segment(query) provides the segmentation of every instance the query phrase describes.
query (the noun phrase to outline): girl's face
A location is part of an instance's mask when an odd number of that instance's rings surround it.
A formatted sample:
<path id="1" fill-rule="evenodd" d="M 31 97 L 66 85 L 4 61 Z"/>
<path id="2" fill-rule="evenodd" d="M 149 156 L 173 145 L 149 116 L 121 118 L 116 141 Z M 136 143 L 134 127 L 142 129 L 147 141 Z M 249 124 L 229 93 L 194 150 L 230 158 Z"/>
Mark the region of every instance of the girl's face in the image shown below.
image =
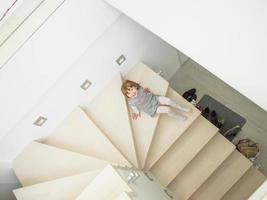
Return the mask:
<path id="1" fill-rule="evenodd" d="M 129 98 L 133 98 L 137 96 L 138 92 L 137 88 L 133 86 L 128 88 L 127 89 L 127 95 Z"/>

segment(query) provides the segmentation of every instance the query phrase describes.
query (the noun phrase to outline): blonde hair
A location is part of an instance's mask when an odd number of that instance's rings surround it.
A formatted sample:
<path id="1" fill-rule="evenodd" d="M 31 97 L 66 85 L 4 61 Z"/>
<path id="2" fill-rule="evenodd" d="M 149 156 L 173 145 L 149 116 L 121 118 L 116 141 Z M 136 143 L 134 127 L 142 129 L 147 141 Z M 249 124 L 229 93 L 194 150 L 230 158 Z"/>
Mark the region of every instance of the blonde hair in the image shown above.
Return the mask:
<path id="1" fill-rule="evenodd" d="M 134 87 L 136 87 L 138 90 L 140 87 L 141 86 L 137 83 L 129 80 L 125 80 L 122 85 L 121 88 L 121 90 L 124 96 L 128 98 L 127 94 L 129 90 L 129 88 Z"/>

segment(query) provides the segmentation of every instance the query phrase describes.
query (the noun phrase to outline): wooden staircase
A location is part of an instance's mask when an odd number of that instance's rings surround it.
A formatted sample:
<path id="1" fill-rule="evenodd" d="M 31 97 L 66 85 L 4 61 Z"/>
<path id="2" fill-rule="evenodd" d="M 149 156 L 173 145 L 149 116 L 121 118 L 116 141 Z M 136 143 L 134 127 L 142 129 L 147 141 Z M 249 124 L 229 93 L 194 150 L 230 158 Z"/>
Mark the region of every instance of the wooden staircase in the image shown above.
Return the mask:
<path id="1" fill-rule="evenodd" d="M 75 200 L 86 200 L 93 199 L 102 200 L 118 198 L 117 197 L 119 194 L 120 196 L 122 192 L 132 192 L 131 188 L 128 185 L 113 168 L 114 167 L 108 166 L 83 190 Z"/>
<path id="2" fill-rule="evenodd" d="M 91 171 L 72 176 L 68 176 L 66 177 L 40 183 L 41 184 L 36 184 L 17 189 L 14 192 L 17 199 L 24 200 L 49 200 L 47 199 L 60 200 L 64 199 L 67 200 L 72 200 L 76 198 L 91 182 L 101 171 L 101 169 Z"/>
<path id="3" fill-rule="evenodd" d="M 146 170 L 153 174 L 163 187 L 167 188 L 175 199 L 184 200 L 188 199 L 197 200 L 215 200 L 219 199 L 228 200 L 238 200 L 247 199 L 267 179 L 253 167 L 251 162 L 236 150 L 235 146 L 218 133 L 218 129 L 203 117 L 195 107 L 186 101 L 167 84 L 169 83 L 142 63 L 138 63 L 135 67 L 123 76 L 117 75 L 103 91 L 85 108 L 77 107 L 71 112 L 54 132 L 40 142 L 34 141 L 27 146 L 14 161 L 14 170 L 23 187 L 13 191 L 18 200 L 83 200 L 87 199 L 98 200 L 138 200 L 138 192 L 133 190 L 129 184 L 120 177 L 116 170 L 116 165 L 136 169 Z M 124 79 L 129 79 L 140 83 L 143 87 L 147 87 L 154 93 L 168 96 L 181 104 L 192 108 L 192 113 L 186 113 L 188 118 L 185 122 L 178 121 L 165 115 L 157 116 L 152 118 L 143 114 L 139 120 L 132 120 L 130 116 L 130 110 L 124 97 L 119 90 Z"/>

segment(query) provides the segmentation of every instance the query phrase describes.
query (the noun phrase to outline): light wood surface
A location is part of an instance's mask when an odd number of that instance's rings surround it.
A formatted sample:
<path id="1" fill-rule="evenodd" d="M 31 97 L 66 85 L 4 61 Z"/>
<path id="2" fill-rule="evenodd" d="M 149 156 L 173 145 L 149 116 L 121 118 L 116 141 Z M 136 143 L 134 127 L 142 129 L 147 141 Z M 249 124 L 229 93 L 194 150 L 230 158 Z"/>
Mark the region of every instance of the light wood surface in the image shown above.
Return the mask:
<path id="1" fill-rule="evenodd" d="M 129 119 L 128 108 L 124 97 L 120 90 L 122 83 L 122 79 L 119 73 L 99 95 L 94 98 L 86 108 L 87 113 L 91 119 L 119 150 L 135 167 L 138 167 L 138 163 L 132 131 L 131 125 Z"/>
<path id="2" fill-rule="evenodd" d="M 180 95 L 171 88 L 169 86 L 167 93 L 167 97 L 171 98 L 179 103 L 184 106 L 190 107 L 192 108 L 192 112 L 188 113 L 182 113 L 188 117 L 189 118 L 185 121 L 179 121 L 166 115 L 161 115 L 157 128 L 155 132 L 154 136 L 145 165 L 145 169 L 149 170 L 172 145 L 185 131 L 195 120 L 200 114 L 199 110 L 194 107 L 193 105 L 188 102 Z"/>
<path id="3" fill-rule="evenodd" d="M 266 179 L 262 185 L 260 185 L 260 187 L 247 199 L 250 200 L 266 200 L 267 196 L 267 182 Z"/>
<path id="4" fill-rule="evenodd" d="M 94 157 L 114 163 L 124 165 L 130 167 L 132 166 L 120 152 L 116 148 L 91 120 L 85 112 L 79 107 L 77 107 L 70 113 L 55 131 L 44 140 L 44 144 L 52 145 L 56 147 Z"/>
<path id="5" fill-rule="evenodd" d="M 241 200 L 248 199 L 266 179 L 266 177 L 260 172 L 252 166 L 238 181 L 223 197 L 222 200 Z"/>
<path id="6" fill-rule="evenodd" d="M 25 187 L 18 189 L 14 190 L 14 194 L 15 194 L 17 200 L 72 200 L 76 198 L 84 189 L 102 170 L 103 169 L 99 169 L 99 170 L 92 171 L 85 173 L 68 177 L 66 177 L 34 185 Z"/>
<path id="7" fill-rule="evenodd" d="M 134 138 L 136 143 L 137 152 L 141 168 L 143 168 L 145 163 L 155 130 L 159 119 L 159 115 L 152 117 L 142 112 L 141 117 L 137 120 L 130 119 L 132 126 L 134 134 Z M 139 83 L 142 87 L 147 88 L 153 93 L 159 95 L 165 96 L 168 88 L 169 83 L 164 79 L 153 71 L 147 66 L 143 63 L 139 63 L 131 69 L 123 78 L 126 80 L 130 80 Z M 129 108 L 129 109 L 131 113 L 131 109 Z"/>
<path id="8" fill-rule="evenodd" d="M 109 166 L 107 166 L 82 192 L 75 200 L 102 200 L 113 199 L 123 192 L 132 192 L 132 190 L 128 185 L 119 175 L 113 167 Z"/>
<path id="9" fill-rule="evenodd" d="M 216 169 L 216 170 L 200 188 L 195 192 L 191 198 L 191 199 L 208 200 L 217 200 L 221 199 L 226 192 L 240 179 L 247 170 L 251 167 L 252 163 L 246 158 L 236 150 Z"/>
<path id="10" fill-rule="evenodd" d="M 199 116 L 193 123 L 185 132 L 172 146 L 158 161 L 152 168 L 151 170 L 154 176 L 159 180 L 162 185 L 166 187 L 186 166 L 197 154 L 209 141 L 218 131 L 218 130 L 214 125 L 209 122 L 203 117 Z"/>
<path id="11" fill-rule="evenodd" d="M 132 200 L 132 199 L 126 192 L 123 192 L 118 196 L 113 200 Z"/>
<path id="12" fill-rule="evenodd" d="M 228 142 L 224 137 L 217 133 L 199 153 L 169 185 L 168 188 L 173 192 L 177 199 L 182 200 L 188 199 L 210 176 L 224 161 L 230 154 L 234 151 L 235 147 L 232 143 Z"/>
<path id="13" fill-rule="evenodd" d="M 105 167 L 109 162 L 102 160 L 61 149 L 47 145 L 36 142 L 32 142 L 21 152 L 15 160 L 13 164 L 13 168 L 19 180 L 23 186 L 31 185 L 64 177 L 99 169 Z"/>

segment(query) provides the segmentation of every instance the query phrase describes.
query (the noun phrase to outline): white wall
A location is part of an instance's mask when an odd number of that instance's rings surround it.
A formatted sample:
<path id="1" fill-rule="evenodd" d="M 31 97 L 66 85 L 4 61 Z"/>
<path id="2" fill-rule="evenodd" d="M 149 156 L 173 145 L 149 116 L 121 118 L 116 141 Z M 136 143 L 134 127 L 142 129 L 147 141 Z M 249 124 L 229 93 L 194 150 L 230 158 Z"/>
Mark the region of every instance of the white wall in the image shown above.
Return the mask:
<path id="1" fill-rule="evenodd" d="M 238 91 L 266 110 L 267 110 L 267 92 L 266 76 L 267 56 L 267 1 L 263 0 L 226 0 L 222 1 L 202 0 L 197 1 L 179 0 L 172 1 L 138 0 L 105 0 L 121 11 L 171 44 L 224 81 Z"/>
<path id="2" fill-rule="evenodd" d="M 17 183 L 18 181 L 18 180 L 15 175 L 12 169 L 11 170 L 12 166 L 12 162 L 8 161 L 0 161 L 0 184 L 13 183 Z"/>
<path id="3" fill-rule="evenodd" d="M 58 78 L 64 74 L 64 73 L 97 37 L 100 35 L 119 17 L 120 13 L 114 10 L 101 1 L 97 0 L 69 0 L 64 3 L 46 22 L 26 43 L 16 54 L 0 71 L 0 89 L 1 93 L 0 116 L 0 139 L 9 131 L 23 118 L 26 116 L 30 109 L 33 109 L 45 92 L 55 84 Z"/>
<path id="4" fill-rule="evenodd" d="M 84 52 L 74 62 L 73 54 L 63 55 L 66 60 L 62 61 L 61 52 L 56 54 L 60 55 L 60 59 L 56 56 L 47 61 L 49 69 L 38 72 L 44 68 L 38 69 L 34 75 L 20 73 L 23 79 L 31 79 L 23 84 L 26 91 L 22 91 L 22 96 L 18 95 L 21 88 L 14 87 L 14 93 L 9 93 L 9 97 L 6 97 L 6 101 L 10 100 L 11 103 L 21 106 L 26 113 L 20 121 L 4 136 L 0 142 L 0 160 L 13 160 L 23 147 L 33 140 L 48 135 L 76 105 L 86 105 L 120 70 L 123 74 L 140 60 L 152 65 L 155 71 L 162 70 L 166 79 L 169 79 L 172 75 L 179 67 L 179 58 L 177 54 L 177 50 L 146 30 L 142 27 L 123 15 L 121 15 L 105 32 L 92 42 Z M 66 47 L 65 43 L 68 43 L 67 48 L 72 49 L 80 49 L 65 38 L 65 42 L 54 43 L 51 50 L 55 55 L 54 49 Z M 31 125 L 39 115 L 47 117 L 48 121 L 41 127 Z M 79 87 L 85 79 L 89 79 L 93 83 L 88 91 L 84 91 Z M 16 113 L 16 109 L 11 106 L 1 107 L 2 111 L 8 114 Z M 114 62 L 121 54 L 125 54 L 126 60 L 120 67 Z M 27 43 L 27 48 L 19 50 L 31 53 L 39 46 Z M 49 30 L 47 30 L 47 37 L 37 39 L 36 43 L 50 43 L 50 37 Z M 65 33 L 65 37 L 70 38 L 75 33 L 78 35 L 82 33 L 75 28 Z M 50 52 L 45 52 L 34 59 L 41 64 L 40 60 L 45 61 Z M 83 24 L 90 24 L 90 28 L 94 29 L 95 25 L 91 23 L 87 22 L 88 18 L 83 18 Z M 104 18 L 102 12 L 96 12 L 93 17 L 95 19 L 101 16 Z M 37 86 L 31 88 L 35 82 L 42 91 L 48 89 L 45 93 L 37 90 Z M 66 64 L 58 63 L 61 69 L 55 68 L 55 62 L 63 62 Z M 28 67 L 32 69 L 37 66 L 32 62 Z M 67 70 L 63 66 L 71 64 L 71 67 Z M 23 60 L 17 61 L 17 65 L 27 61 Z M 105 16 L 109 22 L 111 16 Z M 69 60 L 68 56 L 72 56 L 72 61 Z M 57 81 L 55 76 L 53 69 L 57 75 Z M 85 35 L 83 40 L 88 41 Z M 14 74 L 16 68 L 14 63 Z M 10 114 L 10 121 L 13 121 Z M 43 34 L 41 29 L 39 34 Z M 36 80 L 41 78 L 40 82 Z M 75 51 L 75 55 L 79 54 Z M 54 68 L 50 68 L 51 64 Z M 51 26 L 52 29 L 56 27 Z"/>

